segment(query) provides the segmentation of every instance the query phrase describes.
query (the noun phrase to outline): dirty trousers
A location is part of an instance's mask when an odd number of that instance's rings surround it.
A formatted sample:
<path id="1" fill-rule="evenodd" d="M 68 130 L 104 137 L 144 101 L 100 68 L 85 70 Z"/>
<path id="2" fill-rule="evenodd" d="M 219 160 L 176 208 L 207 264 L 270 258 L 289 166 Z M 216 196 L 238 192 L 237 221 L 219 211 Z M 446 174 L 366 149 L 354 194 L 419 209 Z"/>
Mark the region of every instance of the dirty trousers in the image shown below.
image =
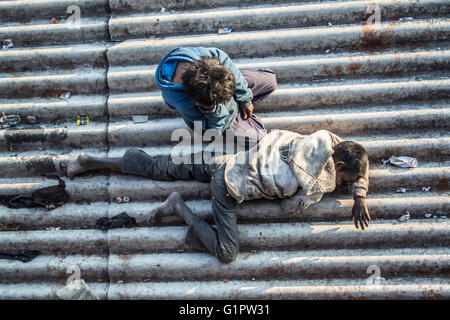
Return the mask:
<path id="1" fill-rule="evenodd" d="M 199 250 L 211 253 L 222 262 L 229 263 L 235 260 L 239 249 L 237 222 L 237 218 L 235 213 L 236 205 L 236 200 L 229 195 L 227 189 L 224 178 L 225 162 L 209 164 L 205 163 L 201 153 L 192 154 L 190 164 L 184 163 L 178 164 L 174 164 L 170 155 L 166 155 L 150 156 L 142 150 L 135 148 L 129 148 L 125 153 L 122 160 L 121 173 L 146 176 L 151 179 L 163 181 L 188 180 L 196 180 L 202 182 L 211 182 L 211 201 L 215 225 L 216 226 L 212 226 L 194 214 L 194 218 L 192 223 L 188 228 L 185 240 L 185 243 Z"/>

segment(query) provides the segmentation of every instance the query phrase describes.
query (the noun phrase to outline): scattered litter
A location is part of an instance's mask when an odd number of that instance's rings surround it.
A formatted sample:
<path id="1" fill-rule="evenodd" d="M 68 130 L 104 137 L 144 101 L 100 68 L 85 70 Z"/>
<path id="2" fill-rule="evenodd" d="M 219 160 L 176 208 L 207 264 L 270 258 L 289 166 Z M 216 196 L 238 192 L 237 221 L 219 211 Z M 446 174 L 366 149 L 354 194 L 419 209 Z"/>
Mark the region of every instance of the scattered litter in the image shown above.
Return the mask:
<path id="1" fill-rule="evenodd" d="M 121 280 L 118 280 L 117 283 L 119 284 L 121 284 L 125 281 Z"/>
<path id="2" fill-rule="evenodd" d="M 177 252 L 184 252 L 184 249 L 182 248 L 178 249 L 177 248 Z"/>
<path id="3" fill-rule="evenodd" d="M 39 255 L 40 251 L 31 250 L 33 251 L 27 251 L 21 252 L 23 251 L 18 251 L 0 252 L 0 259 L 15 260 L 17 260 L 25 263 L 28 262 L 32 261 L 35 257 Z"/>
<path id="4" fill-rule="evenodd" d="M 439 217 L 442 219 L 446 219 L 447 218 L 446 215 L 444 215 Z"/>
<path id="5" fill-rule="evenodd" d="M 134 123 L 146 123 L 148 120 L 148 115 L 132 115 L 132 119 Z"/>
<path id="6" fill-rule="evenodd" d="M 396 190 L 396 193 L 406 193 L 408 191 L 412 191 L 412 189 L 400 188 Z"/>
<path id="7" fill-rule="evenodd" d="M 122 197 L 117 197 L 115 200 L 116 203 L 122 203 L 123 201 Z"/>
<path id="8" fill-rule="evenodd" d="M 2 41 L 2 49 L 8 49 L 13 47 L 13 43 L 12 39 L 6 39 Z"/>
<path id="9" fill-rule="evenodd" d="M 232 32 L 232 28 L 228 27 L 222 27 L 224 28 L 219 28 L 218 33 L 219 35 L 224 34 L 230 34 Z"/>
<path id="10" fill-rule="evenodd" d="M 210 9 L 215 9 L 218 7 L 216 5 L 212 5 L 211 4 Z"/>
<path id="11" fill-rule="evenodd" d="M 435 215 L 434 214 L 433 219 L 437 219 L 439 217 Z"/>
<path id="12" fill-rule="evenodd" d="M 429 192 L 431 188 L 431 186 L 427 186 L 429 187 L 422 187 L 422 190 L 426 192 Z"/>
<path id="13" fill-rule="evenodd" d="M 122 199 L 123 203 L 126 203 L 130 202 L 130 198 L 128 196 L 124 196 Z"/>
<path id="14" fill-rule="evenodd" d="M 100 300 L 97 296 L 92 290 L 85 282 L 83 279 L 79 280 L 75 279 L 67 285 L 61 289 L 57 291 L 56 295 L 63 300 Z"/>
<path id="15" fill-rule="evenodd" d="M 162 7 L 160 11 L 160 13 L 165 13 L 166 9 L 167 8 Z"/>
<path id="16" fill-rule="evenodd" d="M 330 53 L 331 50 L 329 49 L 327 49 L 325 53 L 328 53 L 326 54 Z"/>
<path id="17" fill-rule="evenodd" d="M 98 219 L 96 224 L 96 228 L 99 229 L 106 231 L 110 229 L 116 228 L 120 228 L 124 227 L 129 228 L 138 226 L 137 225 L 136 220 L 128 215 L 125 211 L 111 218 L 105 217 Z"/>
<path id="18" fill-rule="evenodd" d="M 227 280 L 223 280 L 224 283 L 227 283 L 229 281 Z"/>
<path id="19" fill-rule="evenodd" d="M 28 123 L 30 124 L 34 124 L 38 121 L 37 120 L 35 116 L 30 116 L 32 115 L 28 116 L 27 115 L 27 119 L 26 117 Z"/>
<path id="20" fill-rule="evenodd" d="M 432 214 L 431 213 L 427 213 L 423 216 L 428 219 L 428 218 L 432 218 Z"/>
<path id="21" fill-rule="evenodd" d="M 410 213 L 408 211 L 404 211 L 406 212 L 397 220 L 400 222 L 405 222 L 409 220 L 410 218 Z"/>
<path id="22" fill-rule="evenodd" d="M 169 13 L 172 14 L 178 11 L 178 9 L 174 8 L 173 8 L 169 10 Z"/>
<path id="23" fill-rule="evenodd" d="M 408 21 L 413 21 L 413 17 L 402 17 L 404 18 L 400 18 L 399 21 L 403 22 Z"/>
<path id="24" fill-rule="evenodd" d="M 252 278 L 252 281 L 255 281 L 255 278 Z"/>
<path id="25" fill-rule="evenodd" d="M 59 23 L 59 19 L 54 17 L 50 19 L 50 22 L 54 24 L 58 24 Z"/>
<path id="26" fill-rule="evenodd" d="M 328 22 L 329 27 L 330 26 L 332 26 L 334 25 L 330 22 Z"/>
<path id="27" fill-rule="evenodd" d="M 400 167 L 405 168 L 417 167 L 418 164 L 417 159 L 411 157 L 403 156 L 398 157 L 392 156 L 387 160 L 382 160 L 383 164 L 391 163 L 392 164 Z"/>
<path id="28" fill-rule="evenodd" d="M 77 126 L 84 125 L 88 125 L 89 123 L 89 116 L 77 116 L 77 123 L 76 121 Z"/>
<path id="29" fill-rule="evenodd" d="M 0 123 L 2 128 L 5 129 L 14 126 L 18 125 L 21 121 L 21 119 L 19 115 L 6 115 L 8 116 L 3 115 L 0 119 Z"/>
<path id="30" fill-rule="evenodd" d="M 46 230 L 51 231 L 59 231 L 62 229 L 59 227 L 49 227 L 47 228 L 46 229 Z"/>
<path id="31" fill-rule="evenodd" d="M 70 98 L 71 94 L 71 92 L 67 91 L 62 91 L 58 98 L 67 100 L 68 99 Z"/>

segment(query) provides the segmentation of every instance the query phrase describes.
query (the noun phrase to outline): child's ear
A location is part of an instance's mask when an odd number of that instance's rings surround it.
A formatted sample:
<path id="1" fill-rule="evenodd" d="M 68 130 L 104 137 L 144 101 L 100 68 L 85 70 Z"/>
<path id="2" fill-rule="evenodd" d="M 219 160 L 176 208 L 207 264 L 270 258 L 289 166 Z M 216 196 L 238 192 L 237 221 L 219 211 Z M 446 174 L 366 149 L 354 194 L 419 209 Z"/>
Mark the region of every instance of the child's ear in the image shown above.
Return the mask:
<path id="1" fill-rule="evenodd" d="M 335 166 L 335 170 L 338 171 L 344 167 L 345 165 L 346 164 L 342 161 L 339 160 L 334 162 Z"/>

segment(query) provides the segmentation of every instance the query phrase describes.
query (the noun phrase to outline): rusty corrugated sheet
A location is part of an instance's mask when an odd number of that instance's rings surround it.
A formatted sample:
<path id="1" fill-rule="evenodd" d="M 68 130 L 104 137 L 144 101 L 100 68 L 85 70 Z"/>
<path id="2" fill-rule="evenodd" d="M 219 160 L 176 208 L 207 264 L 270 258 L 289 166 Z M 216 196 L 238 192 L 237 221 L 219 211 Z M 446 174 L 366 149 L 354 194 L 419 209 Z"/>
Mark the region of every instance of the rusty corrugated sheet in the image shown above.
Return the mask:
<path id="1" fill-rule="evenodd" d="M 152 154 L 170 153 L 172 130 L 186 126 L 180 117 L 165 106 L 154 80 L 155 67 L 165 53 L 178 46 L 216 46 L 227 52 L 240 68 L 272 68 L 278 75 L 278 88 L 268 99 L 255 106 L 269 129 L 285 129 L 307 134 L 323 128 L 363 144 L 370 153 L 371 169 L 368 202 L 373 221 L 366 231 L 356 230 L 350 220 L 352 197 L 336 191 L 295 219 L 281 212 L 278 201 L 255 201 L 240 205 L 238 215 L 241 251 L 235 264 L 222 264 L 209 255 L 192 251 L 183 241 L 186 228 L 176 216 L 163 219 L 158 226 L 100 231 L 95 229 L 96 219 L 126 211 L 133 216 L 152 209 L 173 191 L 179 191 L 195 213 L 211 222 L 208 184 L 193 182 L 160 182 L 138 177 L 112 174 L 85 174 L 65 182 L 71 199 L 63 206 L 51 211 L 0 207 L 0 246 L 3 250 L 38 250 L 42 253 L 30 263 L 0 260 L 0 299 L 57 299 L 56 292 L 66 284 L 70 266 L 79 266 L 82 277 L 101 299 L 372 299 L 389 298 L 450 299 L 450 226 L 444 216 L 449 215 L 450 139 L 450 3 L 446 0 L 378 0 L 374 11 L 366 13 L 371 4 L 365 1 L 199 0 L 34 0 L 0 1 L 0 40 L 12 39 L 14 47 L 0 50 L 0 113 L 37 116 L 38 122 L 0 130 L 0 194 L 26 193 L 56 182 L 39 174 L 54 172 L 55 163 L 75 159 L 82 151 L 97 156 L 120 156 L 132 145 Z M 408 155 L 418 158 L 419 168 L 403 169 L 381 163 L 391 155 Z M 68 25 L 70 4 L 80 7 L 80 27 Z M 131 114 L 149 114 L 148 123 L 133 124 Z M 91 122 L 86 126 L 76 126 L 76 115 L 89 115 Z M 368 283 L 374 265 L 380 269 L 379 282 Z M 366 24 L 368 17 L 379 11 L 380 24 Z M 233 27 L 231 35 L 217 35 L 218 27 Z M 397 219 L 407 209 L 412 220 L 401 224 Z M 129 204 L 114 203 L 116 196 L 131 196 Z M 411 189 L 404 194 L 394 192 L 400 187 Z M 70 91 L 68 100 L 59 96 Z"/>

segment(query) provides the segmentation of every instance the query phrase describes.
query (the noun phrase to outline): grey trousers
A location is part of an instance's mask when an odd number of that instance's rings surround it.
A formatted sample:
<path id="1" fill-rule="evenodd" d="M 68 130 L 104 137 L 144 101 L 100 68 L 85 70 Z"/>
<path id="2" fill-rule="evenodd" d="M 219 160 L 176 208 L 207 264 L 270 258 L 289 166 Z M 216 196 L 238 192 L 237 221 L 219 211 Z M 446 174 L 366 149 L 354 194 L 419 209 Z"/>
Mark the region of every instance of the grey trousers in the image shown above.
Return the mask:
<path id="1" fill-rule="evenodd" d="M 201 153 L 191 154 L 191 164 L 174 164 L 170 155 L 166 155 L 150 156 L 142 150 L 134 148 L 129 148 L 123 156 L 121 172 L 125 174 L 141 175 L 156 180 L 164 181 L 187 180 L 196 180 L 202 182 L 211 182 L 211 201 L 215 226 L 210 225 L 202 219 L 195 215 L 192 223 L 188 228 L 185 240 L 187 244 L 199 250 L 210 253 L 216 257 L 222 262 L 229 263 L 235 260 L 239 249 L 237 222 L 237 218 L 235 213 L 236 205 L 236 201 L 228 193 L 224 178 L 225 166 L 224 162 L 220 163 L 208 164 L 204 162 Z M 193 164 L 196 157 L 202 160 L 200 164 Z"/>

